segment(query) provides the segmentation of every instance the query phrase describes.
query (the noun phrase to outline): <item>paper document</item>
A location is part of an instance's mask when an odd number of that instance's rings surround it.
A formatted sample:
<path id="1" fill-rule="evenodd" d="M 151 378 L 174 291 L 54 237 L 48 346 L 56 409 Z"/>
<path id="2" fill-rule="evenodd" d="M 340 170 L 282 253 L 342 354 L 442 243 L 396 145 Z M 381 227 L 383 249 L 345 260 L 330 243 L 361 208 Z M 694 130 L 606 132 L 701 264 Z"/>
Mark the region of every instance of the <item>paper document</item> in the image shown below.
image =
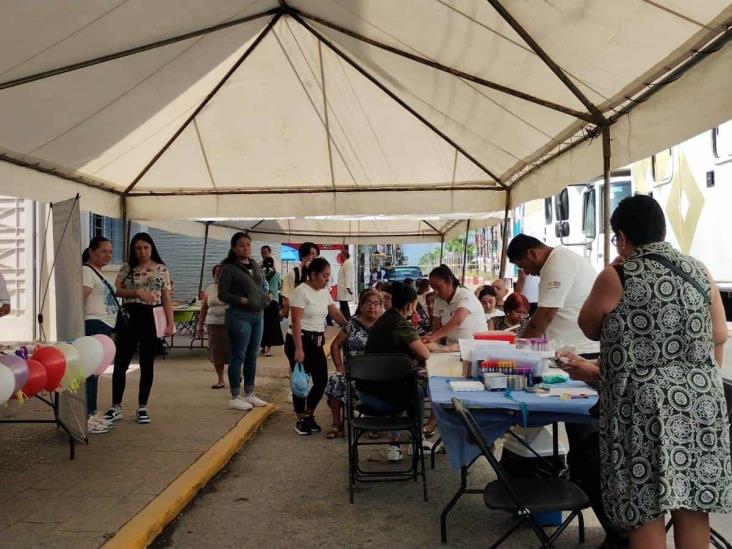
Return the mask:
<path id="1" fill-rule="evenodd" d="M 555 387 L 550 388 L 549 392 L 543 393 L 537 393 L 538 396 L 543 398 L 550 397 L 562 397 L 562 395 L 568 394 L 570 398 L 575 397 L 588 397 L 598 395 L 597 391 L 588 386 L 586 387 Z"/>

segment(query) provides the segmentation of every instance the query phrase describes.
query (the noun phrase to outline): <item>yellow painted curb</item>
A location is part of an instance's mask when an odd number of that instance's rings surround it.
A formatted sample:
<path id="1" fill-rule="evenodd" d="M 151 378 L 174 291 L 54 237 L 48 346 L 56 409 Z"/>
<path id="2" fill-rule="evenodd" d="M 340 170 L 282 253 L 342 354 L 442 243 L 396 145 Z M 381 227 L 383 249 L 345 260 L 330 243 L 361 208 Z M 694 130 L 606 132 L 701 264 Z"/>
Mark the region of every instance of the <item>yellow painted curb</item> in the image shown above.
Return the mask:
<path id="1" fill-rule="evenodd" d="M 103 549 L 115 549 L 146 548 L 162 531 L 166 525 L 172 521 L 207 483 L 230 459 L 257 430 L 274 411 L 274 404 L 269 404 L 265 407 L 258 407 L 249 412 L 223 437 L 215 443 L 167 487 L 138 513 L 122 526 L 112 539 L 103 545 Z"/>

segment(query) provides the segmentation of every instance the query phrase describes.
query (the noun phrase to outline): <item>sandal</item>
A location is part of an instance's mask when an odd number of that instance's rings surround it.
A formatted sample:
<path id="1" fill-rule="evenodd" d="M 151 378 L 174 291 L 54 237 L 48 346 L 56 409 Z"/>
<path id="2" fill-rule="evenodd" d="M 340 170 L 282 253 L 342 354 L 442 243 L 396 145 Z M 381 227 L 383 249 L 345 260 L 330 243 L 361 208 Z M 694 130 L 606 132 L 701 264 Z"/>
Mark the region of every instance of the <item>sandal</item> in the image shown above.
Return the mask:
<path id="1" fill-rule="evenodd" d="M 218 383 L 211 386 L 211 389 L 220 389 L 225 388 L 225 384 L 223 383 Z"/>
<path id="2" fill-rule="evenodd" d="M 377 431 L 370 431 L 367 436 L 368 436 L 369 439 L 374 440 L 381 438 L 381 433 Z"/>
<path id="3" fill-rule="evenodd" d="M 336 425 L 334 424 L 326 435 L 327 440 L 328 439 L 342 438 L 344 435 L 343 425 Z"/>
<path id="4" fill-rule="evenodd" d="M 436 425 L 430 425 L 428 424 L 423 427 L 423 437 L 428 439 L 432 437 L 435 433 L 436 429 Z"/>

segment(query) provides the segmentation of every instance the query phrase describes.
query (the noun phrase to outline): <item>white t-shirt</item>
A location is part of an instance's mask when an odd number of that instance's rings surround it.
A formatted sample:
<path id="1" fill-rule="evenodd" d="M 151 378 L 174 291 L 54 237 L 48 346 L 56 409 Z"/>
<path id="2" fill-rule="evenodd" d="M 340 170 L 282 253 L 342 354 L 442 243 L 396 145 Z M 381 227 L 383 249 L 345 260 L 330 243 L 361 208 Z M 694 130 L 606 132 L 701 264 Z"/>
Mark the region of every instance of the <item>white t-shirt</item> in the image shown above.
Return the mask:
<path id="1" fill-rule="evenodd" d="M 354 292 L 353 283 L 353 264 L 349 257 L 340 267 L 337 282 L 337 299 L 340 301 L 352 301 L 353 295 L 348 292 L 349 287 Z"/>
<path id="2" fill-rule="evenodd" d="M 281 296 L 290 300 L 293 298 L 294 292 L 296 288 L 295 277 L 295 268 L 299 274 L 300 284 L 304 283 L 304 280 L 302 280 L 302 264 L 299 264 L 287 273 L 287 274 L 282 280 Z"/>
<path id="3" fill-rule="evenodd" d="M 111 327 L 115 327 L 118 307 L 116 299 L 107 286 L 91 268 L 85 264 L 82 268 L 82 285 L 87 288 L 92 288 L 91 293 L 84 299 L 84 308 L 85 320 L 99 320 Z"/>
<path id="4" fill-rule="evenodd" d="M 306 283 L 302 283 L 295 289 L 290 301 L 290 306 L 303 309 L 303 314 L 301 324 L 301 329 L 305 331 L 320 332 L 325 332 L 326 319 L 329 305 L 334 303 L 327 289 L 315 290 Z"/>
<path id="5" fill-rule="evenodd" d="M 522 292 L 529 302 L 530 303 L 538 303 L 539 295 L 540 277 L 532 275 L 527 275 Z"/>
<path id="6" fill-rule="evenodd" d="M 225 314 L 228 304 L 220 301 L 218 297 L 218 288 L 217 284 L 213 284 L 207 288 L 206 293 L 207 310 L 206 317 L 206 324 L 217 325 L 225 325 Z"/>
<path id="7" fill-rule="evenodd" d="M 488 330 L 484 311 L 482 305 L 473 292 L 463 287 L 458 287 L 452 299 L 449 303 L 438 296 L 435 300 L 434 311 L 433 316 L 440 318 L 442 326 L 446 325 L 454 315 L 459 308 L 468 308 L 469 314 L 458 328 L 448 333 L 447 336 L 448 343 L 457 343 L 458 339 L 472 339 L 474 333 Z"/>
<path id="8" fill-rule="evenodd" d="M 587 339 L 578 326 L 578 315 L 593 286 L 597 274 L 593 266 L 580 255 L 565 247 L 559 246 L 553 249 L 541 270 L 540 275 L 539 298 L 538 307 L 558 308 L 556 315 L 545 332 L 548 340 L 556 346 L 574 346 L 578 353 L 599 353 L 599 343 Z"/>

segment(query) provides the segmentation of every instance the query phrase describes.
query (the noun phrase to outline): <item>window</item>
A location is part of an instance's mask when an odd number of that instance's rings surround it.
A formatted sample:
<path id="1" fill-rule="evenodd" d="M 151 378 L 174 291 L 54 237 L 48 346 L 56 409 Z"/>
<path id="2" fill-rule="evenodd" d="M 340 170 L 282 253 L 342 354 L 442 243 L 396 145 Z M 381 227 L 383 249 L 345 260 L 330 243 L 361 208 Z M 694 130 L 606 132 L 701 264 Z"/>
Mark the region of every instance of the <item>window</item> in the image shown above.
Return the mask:
<path id="1" fill-rule="evenodd" d="M 565 187 L 559 194 L 555 196 L 555 203 L 556 217 L 558 221 L 564 221 L 569 220 L 569 196 L 568 191 Z"/>
<path id="2" fill-rule="evenodd" d="M 596 236 L 596 192 L 594 188 L 585 191 L 583 198 L 583 231 L 585 236 L 589 239 L 594 239 Z"/>
<path id="3" fill-rule="evenodd" d="M 732 121 L 729 121 L 712 129 L 713 152 L 715 157 L 719 159 L 723 159 L 732 158 Z"/>
<path id="4" fill-rule="evenodd" d="M 674 158 L 673 149 L 668 149 L 652 156 L 652 173 L 653 179 L 657 186 L 670 182 L 673 177 L 674 169 Z"/>
<path id="5" fill-rule="evenodd" d="M 123 224 L 121 219 L 111 218 L 91 213 L 90 216 L 90 239 L 96 236 L 102 236 L 109 239 L 112 243 L 113 249 L 113 253 L 112 264 L 122 264 L 124 256 Z"/>
<path id="6" fill-rule="evenodd" d="M 631 182 L 627 180 L 611 182 L 610 203 L 611 216 L 612 213 L 623 199 L 632 195 L 632 187 Z M 600 196 L 603 197 L 600 201 L 599 207 L 601 223 L 603 228 L 603 232 L 605 231 L 604 216 L 604 199 L 603 195 L 604 185 L 600 185 L 599 188 Z"/>
<path id="7" fill-rule="evenodd" d="M 550 226 L 553 222 L 552 197 L 544 198 L 544 202 L 545 224 Z"/>

